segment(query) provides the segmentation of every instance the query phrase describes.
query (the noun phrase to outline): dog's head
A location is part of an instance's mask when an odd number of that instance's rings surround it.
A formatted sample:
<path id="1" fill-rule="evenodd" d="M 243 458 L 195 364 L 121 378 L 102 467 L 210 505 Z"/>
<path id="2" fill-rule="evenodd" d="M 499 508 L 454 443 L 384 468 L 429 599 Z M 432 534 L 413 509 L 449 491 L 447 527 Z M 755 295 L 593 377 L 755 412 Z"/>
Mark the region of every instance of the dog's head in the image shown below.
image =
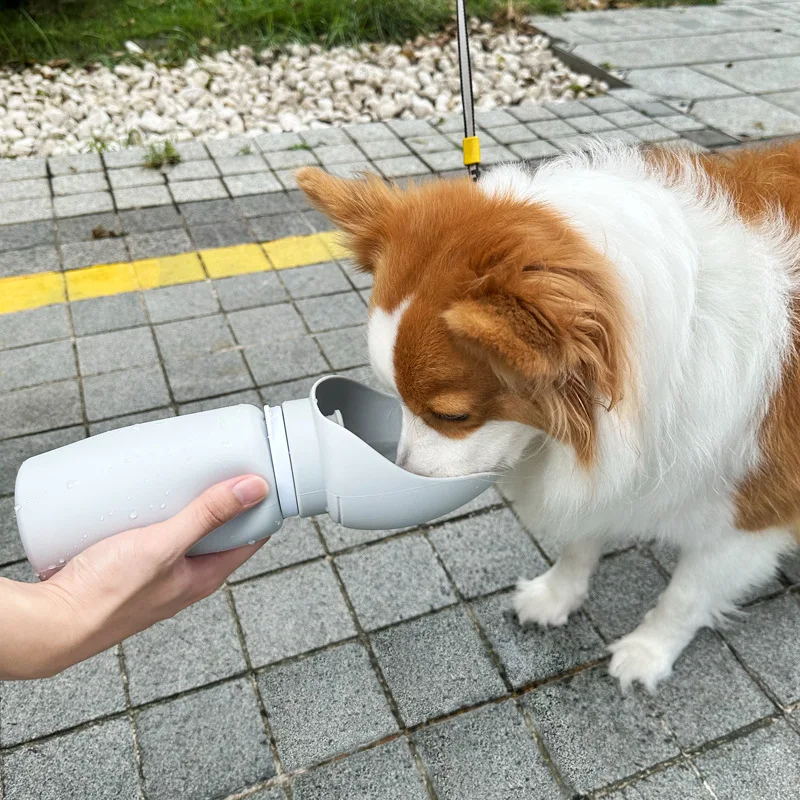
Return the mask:
<path id="1" fill-rule="evenodd" d="M 595 455 L 595 408 L 618 401 L 624 380 L 623 310 L 609 264 L 555 212 L 542 205 L 488 195 L 468 179 L 434 181 L 402 190 L 371 176 L 359 181 L 335 178 L 313 167 L 298 171 L 297 181 L 312 203 L 341 227 L 358 268 L 374 275 L 368 331 L 370 358 L 378 377 L 400 395 L 405 409 L 398 463 L 423 475 L 450 476 L 513 466 L 542 432 L 574 447 L 581 463 L 588 466 Z"/>

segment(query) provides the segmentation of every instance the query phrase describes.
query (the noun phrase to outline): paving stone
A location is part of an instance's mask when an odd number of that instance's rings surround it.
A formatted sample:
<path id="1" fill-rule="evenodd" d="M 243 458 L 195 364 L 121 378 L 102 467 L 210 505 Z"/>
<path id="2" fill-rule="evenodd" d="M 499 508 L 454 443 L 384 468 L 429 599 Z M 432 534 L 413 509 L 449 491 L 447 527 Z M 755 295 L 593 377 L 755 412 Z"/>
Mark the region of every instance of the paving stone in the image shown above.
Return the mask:
<path id="1" fill-rule="evenodd" d="M 248 195 L 258 195 L 269 192 L 280 192 L 283 188 L 283 186 L 276 176 L 271 173 L 266 172 L 243 175 L 233 176 L 224 178 L 224 183 L 231 195 L 236 198 Z"/>
<path id="2" fill-rule="evenodd" d="M 435 131 L 427 136 L 416 136 L 405 140 L 405 142 L 416 154 L 423 154 L 441 151 L 450 151 L 454 149 L 454 145 L 451 141 Z"/>
<path id="3" fill-rule="evenodd" d="M 330 564 L 323 560 L 313 562 L 260 578 L 234 587 L 233 596 L 252 664 L 257 667 L 269 664 L 355 636 L 356 630 Z"/>
<path id="4" fill-rule="evenodd" d="M 202 225 L 190 226 L 190 232 L 196 247 L 200 249 L 207 249 L 225 247 L 241 244 L 254 242 L 256 238 L 247 223 L 243 220 L 230 219 L 225 221 Z"/>
<path id="5" fill-rule="evenodd" d="M 215 163 L 209 159 L 184 162 L 168 168 L 164 171 L 170 185 L 176 182 L 219 178 L 220 172 Z"/>
<path id="6" fill-rule="evenodd" d="M 257 384 L 262 385 L 279 383 L 325 372 L 327 368 L 327 363 L 321 354 L 317 344 L 310 336 L 295 339 L 273 342 L 267 342 L 245 349 L 245 357 Z"/>
<path id="7" fill-rule="evenodd" d="M 118 209 L 123 210 L 172 205 L 172 198 L 167 187 L 163 185 L 156 185 L 152 186 L 143 186 L 127 189 L 117 189 L 114 193 L 114 198 Z"/>
<path id="8" fill-rule="evenodd" d="M 272 192 L 267 194 L 256 194 L 237 198 L 234 202 L 240 213 L 247 218 L 291 212 L 297 210 L 287 192 Z"/>
<path id="9" fill-rule="evenodd" d="M 609 95 L 600 95 L 602 96 L 592 97 L 581 101 L 583 105 L 595 112 L 606 115 L 610 113 L 624 111 L 627 107 L 621 100 Z"/>
<path id="10" fill-rule="evenodd" d="M 498 109 L 488 111 L 479 111 L 475 113 L 475 120 L 477 125 L 481 128 L 487 129 L 515 124 L 516 119 L 504 110 Z"/>
<path id="11" fill-rule="evenodd" d="M 429 153 L 422 156 L 425 163 L 433 170 L 437 172 L 454 169 L 463 168 L 463 155 L 461 151 L 453 149 L 453 150 Z"/>
<path id="12" fill-rule="evenodd" d="M 234 342 L 226 321 L 222 314 L 159 325 L 154 329 L 162 356 L 166 362 L 184 360 L 229 349 L 233 346 Z"/>
<path id="13" fill-rule="evenodd" d="M 342 145 L 350 143 L 350 139 L 341 128 L 322 128 L 299 132 L 299 136 L 302 138 L 303 142 L 313 148 L 318 148 L 322 146 Z"/>
<path id="14" fill-rule="evenodd" d="M 0 202 L 0 217 L 5 225 L 43 220 L 49 220 L 53 215 L 53 204 L 51 198 L 39 198 L 21 201 L 10 201 Z"/>
<path id="15" fill-rule="evenodd" d="M 39 344 L 8 350 L 0 351 L 0 375 L 2 375 L 2 391 L 6 392 L 35 385 L 72 378 L 77 376 L 73 347 L 71 341 L 63 340 L 54 342 Z"/>
<path id="16" fill-rule="evenodd" d="M 582 613 L 572 615 L 566 626 L 546 630 L 534 625 L 522 627 L 513 611 L 512 594 L 505 593 L 476 601 L 473 606 L 481 626 L 502 663 L 509 681 L 516 688 L 550 677 L 599 658 L 605 656 L 605 644 Z"/>
<path id="17" fill-rule="evenodd" d="M 10 250 L 19 250 L 44 245 L 55 245 L 55 230 L 52 220 L 43 221 L 23 223 L 10 225 L 0 224 L 0 252 Z"/>
<path id="18" fill-rule="evenodd" d="M 399 157 L 375 160 L 374 165 L 385 178 L 391 179 L 405 176 L 425 174 L 429 172 L 429 168 L 420 159 L 415 156 L 401 156 Z"/>
<path id="19" fill-rule="evenodd" d="M 593 139 L 587 136 L 575 135 L 576 136 L 556 137 L 552 139 L 553 144 L 565 152 L 568 152 L 588 150 L 591 146 Z"/>
<path id="20" fill-rule="evenodd" d="M 0 498 L 0 564 L 8 564 L 25 558 L 25 553 L 19 535 L 16 524 L 14 505 L 14 498 Z"/>
<path id="21" fill-rule="evenodd" d="M 102 212 L 57 220 L 58 238 L 62 247 L 70 243 L 98 241 L 95 231 L 99 234 L 110 233 L 119 235 L 124 231 L 114 212 Z"/>
<path id="22" fill-rule="evenodd" d="M 438 121 L 434 118 L 434 125 L 436 126 L 437 130 L 443 133 L 459 133 L 463 137 L 464 125 L 463 116 L 460 114 L 443 117 Z"/>
<path id="23" fill-rule="evenodd" d="M 618 682 L 607 674 L 604 666 L 584 671 L 564 680 L 543 686 L 524 696 L 523 705 L 530 711 L 534 725 L 559 772 L 577 792 L 585 792 L 613 782 L 656 763 L 678 755 L 679 749 L 665 733 L 657 717 L 638 695 L 621 693 Z"/>
<path id="24" fill-rule="evenodd" d="M 204 315 L 217 312 L 219 307 L 210 282 L 197 282 L 152 290 L 143 293 L 148 312 L 153 323 L 165 322 Z"/>
<path id="25" fill-rule="evenodd" d="M 510 511 L 503 509 L 454 523 L 449 523 L 431 531 L 429 537 L 462 594 L 468 597 L 474 597 L 510 586 L 523 576 L 535 576 L 546 570 L 547 565 Z"/>
<path id="26" fill-rule="evenodd" d="M 677 133 L 662 125 L 656 123 L 652 123 L 648 125 L 632 127 L 627 129 L 628 132 L 643 142 L 660 142 L 679 138 Z"/>
<path id="27" fill-rule="evenodd" d="M 145 162 L 147 151 L 143 146 L 135 146 L 114 151 L 107 151 L 102 154 L 103 161 L 108 169 L 124 168 L 143 165 Z"/>
<path id="28" fill-rule="evenodd" d="M 8 438 L 46 431 L 52 428 L 68 426 L 82 422 L 81 400 L 77 382 L 73 380 L 59 383 L 48 384 L 0 395 L 0 439 Z"/>
<path id="29" fill-rule="evenodd" d="M 4 200 L 22 200 L 36 198 L 50 198 L 50 187 L 48 181 L 42 178 L 11 182 L 4 186 Z"/>
<path id="30" fill-rule="evenodd" d="M 363 158 L 363 154 L 361 150 L 353 144 L 347 143 L 333 145 L 325 145 L 318 147 L 314 150 L 314 154 L 320 162 L 324 165 L 353 162 Z"/>
<path id="31" fill-rule="evenodd" d="M 328 758 L 380 739 L 396 731 L 397 727 L 379 683 L 372 670 L 367 651 L 359 643 L 348 643 L 321 652 L 296 662 L 272 667 L 259 676 L 258 683 L 280 756 L 286 770 L 292 770 L 317 763 Z"/>
<path id="32" fill-rule="evenodd" d="M 369 360 L 367 348 L 367 337 L 365 325 L 352 328 L 346 328 L 319 335 L 317 339 L 324 354 L 330 363 L 333 369 L 338 370 L 367 364 Z"/>
<path id="33" fill-rule="evenodd" d="M 122 228 L 128 234 L 161 230 L 180 227 L 182 223 L 181 216 L 175 208 L 171 207 L 136 209 L 119 212 Z M 188 217 L 182 207 L 182 212 Z"/>
<path id="34" fill-rule="evenodd" d="M 23 461 L 33 456 L 79 440 L 85 437 L 83 426 L 64 428 L 31 436 L 25 436 L 4 441 L 0 441 L 0 494 L 13 492 L 17 472 Z M 67 412 L 66 419 L 58 423 L 50 424 L 69 424 L 79 421 L 80 411 L 78 404 L 79 400 L 74 397 L 68 397 L 66 405 Z M 77 414 L 70 406 L 77 407 Z"/>
<path id="35" fill-rule="evenodd" d="M 336 564 L 361 625 L 368 631 L 441 608 L 457 600 L 430 546 L 421 535 L 412 535 L 379 543 L 368 548 L 336 557 Z"/>
<path id="36" fill-rule="evenodd" d="M 55 247 L 49 246 L 42 246 L 22 250 L 8 251 L 0 253 L 0 278 L 43 272 L 59 270 L 59 264 L 58 253 Z"/>
<path id="37" fill-rule="evenodd" d="M 493 139 L 502 144 L 508 145 L 521 142 L 526 142 L 536 140 L 536 136 L 528 127 L 520 123 L 492 130 Z"/>
<path id="38" fill-rule="evenodd" d="M 787 798 L 795 794 L 800 781 L 800 736 L 783 721 L 771 725 L 698 756 L 695 761 L 718 800 L 740 800 L 744 798 Z"/>
<path id="39" fill-rule="evenodd" d="M 28 561 L 23 561 L 13 564 L 0 567 L 0 576 L 10 580 L 25 583 L 31 583 L 35 584 L 39 582 Z"/>
<path id="40" fill-rule="evenodd" d="M 550 120 L 552 121 L 534 122 L 527 126 L 538 136 L 542 138 L 552 139 L 558 137 L 573 135 L 576 130 L 565 122 L 561 120 Z"/>
<path id="41" fill-rule="evenodd" d="M 182 204 L 180 208 L 180 213 L 187 224 L 192 227 L 217 223 L 237 222 L 241 220 L 240 212 L 235 202 L 229 198 Z"/>
<path id="42" fill-rule="evenodd" d="M 110 192 L 99 191 L 83 194 L 74 194 L 54 198 L 53 206 L 56 217 L 68 217 L 79 216 L 91 213 L 113 211 L 114 205 Z"/>
<path id="43" fill-rule="evenodd" d="M 416 746 L 432 782 L 437 797 L 443 800 L 523 800 L 530 797 L 539 800 L 560 800 L 563 796 L 530 734 L 521 715 L 512 700 L 490 705 L 424 729 L 413 735 Z"/>
<path id="44" fill-rule="evenodd" d="M 779 58 L 775 57 L 701 65 L 696 68 L 699 72 L 729 84 L 748 94 L 760 94 L 766 92 L 786 91 L 800 88 L 800 56 Z"/>
<path id="45" fill-rule="evenodd" d="M 407 145 L 399 139 L 391 138 L 368 142 L 363 142 L 359 145 L 362 151 L 371 159 L 383 159 L 411 155 L 411 151 Z M 359 161 L 364 156 L 360 153 L 349 160 L 351 163 Z M 426 136 L 437 136 L 436 131 L 429 127 Z"/>
<path id="46" fill-rule="evenodd" d="M 800 115 L 800 91 L 784 92 L 772 93 L 765 97 L 768 101 L 796 114 Z M 2 228 L 0 228 L 0 241 L 2 238 Z"/>
<path id="47" fill-rule="evenodd" d="M 307 235 L 313 233 L 312 229 L 302 214 L 295 211 L 283 214 L 275 214 L 268 216 L 251 218 L 249 221 L 258 241 L 266 242 L 290 236 Z"/>
<path id="48" fill-rule="evenodd" d="M 184 610 L 174 617 L 157 623 L 147 630 L 125 640 L 122 646 L 127 670 L 131 704 L 139 705 L 205 685 L 244 671 L 246 666 L 237 635 L 235 623 L 224 592 L 217 593 Z"/>
<path id="49" fill-rule="evenodd" d="M 125 709 L 125 699 L 121 674 L 115 648 L 111 649 L 75 666 L 52 678 L 32 681 L 5 681 L 0 694 L 0 741 L 4 747 L 44 736 Z"/>
<path id="50" fill-rule="evenodd" d="M 304 267 L 300 267 L 281 271 L 280 278 L 294 299 L 302 299 L 322 295 L 329 295 L 350 290 L 350 285 L 345 274 L 334 261 Z"/>
<path id="51" fill-rule="evenodd" d="M 334 522 L 327 514 L 316 518 L 322 534 L 328 548 L 331 552 L 337 552 L 352 547 L 379 540 L 392 535 L 394 531 L 369 531 L 346 528 Z M 262 390 L 262 394 L 270 393 L 273 399 L 268 402 L 272 404 L 299 397 L 307 396 L 311 387 L 305 388 L 307 383 L 313 383 L 313 379 L 305 379 L 305 381 L 282 384 Z"/>
<path id="52" fill-rule="evenodd" d="M 521 122 L 537 122 L 556 119 L 556 115 L 549 109 L 540 104 L 528 103 L 523 103 L 519 105 L 509 108 L 509 114 Z M 553 104 L 558 106 L 561 111 L 566 104 Z"/>
<path id="53" fill-rule="evenodd" d="M 293 306 L 288 303 L 281 303 L 276 305 L 233 312 L 228 314 L 229 319 L 238 343 L 244 345 L 250 345 L 303 336 L 306 332 L 302 320 Z"/>
<path id="54" fill-rule="evenodd" d="M 366 321 L 367 310 L 359 296 L 352 292 L 298 300 L 297 307 L 311 330 L 317 332 L 356 325 Z"/>
<path id="55" fill-rule="evenodd" d="M 682 132 L 692 130 L 699 130 L 703 128 L 703 125 L 690 117 L 682 115 L 676 115 L 674 116 L 660 117 L 658 121 L 660 125 L 662 125 L 676 132 Z"/>
<path id="56" fill-rule="evenodd" d="M 78 301 L 71 303 L 70 307 L 74 329 L 77 336 L 83 336 L 146 324 L 147 320 L 140 293 L 133 292 L 124 294 Z"/>
<path id="57" fill-rule="evenodd" d="M 82 173 L 102 172 L 103 166 L 99 153 L 87 153 L 85 154 L 69 154 L 53 156 L 48 159 L 49 172 L 54 176 L 71 175 Z"/>
<path id="58" fill-rule="evenodd" d="M 77 242 L 62 245 L 61 251 L 63 267 L 66 270 L 87 267 L 102 264 L 108 264 L 128 261 L 128 252 L 124 238 L 105 238 L 89 242 Z"/>
<path id="59" fill-rule="evenodd" d="M 94 800 L 114 800 L 140 797 L 133 737 L 129 718 L 122 718 L 71 733 L 62 737 L 24 747 L 4 756 L 5 770 L 5 800 L 61 800 L 66 797 L 87 798 Z"/>
<path id="60" fill-rule="evenodd" d="M 703 147 L 710 148 L 736 144 L 737 140 L 718 131 L 707 129 L 706 130 L 688 131 L 683 133 L 683 139 L 687 140 Z"/>
<path id="61" fill-rule="evenodd" d="M 220 304 L 225 311 L 231 311 L 283 302 L 287 299 L 287 294 L 276 273 L 271 271 L 254 273 L 217 280 L 213 282 Z"/>
<path id="62" fill-rule="evenodd" d="M 725 631 L 725 637 L 746 665 L 753 670 L 778 698 L 782 705 L 786 706 L 800 700 L 800 664 L 789 643 L 798 641 L 797 635 L 800 630 L 800 607 L 794 595 L 784 595 L 749 608 L 741 622 Z M 779 641 L 783 646 L 775 647 Z"/>
<path id="63" fill-rule="evenodd" d="M 282 150 L 286 150 L 302 143 L 299 135 L 291 132 L 285 132 L 274 134 L 264 134 L 254 137 L 253 141 L 263 153 L 267 153 Z M 303 133 L 311 133 L 310 131 Z"/>
<path id="64" fill-rule="evenodd" d="M 593 620 L 603 636 L 609 640 L 614 640 L 634 630 L 641 622 L 646 612 L 653 608 L 666 585 L 664 578 L 650 558 L 638 551 L 632 550 L 602 560 L 592 580 L 587 607 Z"/>
<path id="65" fill-rule="evenodd" d="M 680 98 L 688 100 L 733 96 L 739 93 L 736 89 L 729 85 L 702 74 L 694 69 L 686 66 L 675 66 L 650 69 L 632 70 L 627 77 L 631 83 L 659 97 L 672 98 Z"/>
<path id="66" fill-rule="evenodd" d="M 428 523 L 431 525 L 455 519 L 458 519 L 503 503 L 503 499 L 493 486 L 466 504 Z"/>
<path id="67" fill-rule="evenodd" d="M 327 170 L 328 173 L 337 177 L 348 179 L 352 178 L 362 179 L 364 173 L 378 173 L 377 166 L 371 162 L 364 160 L 350 163 L 331 165 Z M 287 181 L 283 173 L 280 173 L 281 180 L 287 188 L 297 189 L 297 185 L 292 171 L 292 175 L 291 186 Z"/>
<path id="68" fill-rule="evenodd" d="M 152 333 L 149 327 L 138 327 L 80 338 L 76 340 L 80 368 L 83 375 L 90 375 L 158 363 L 158 358 Z"/>
<path id="69" fill-rule="evenodd" d="M 44 158 L 5 159 L 5 157 L 0 163 L 0 180 L 5 181 L 15 181 L 33 178 L 42 178 L 47 177 L 47 163 Z"/>
<path id="70" fill-rule="evenodd" d="M 293 149 L 270 152 L 265 154 L 266 161 L 270 168 L 277 170 L 296 169 L 303 166 L 310 165 L 318 165 L 318 161 L 313 151 L 299 146 L 297 149 Z"/>
<path id="71" fill-rule="evenodd" d="M 540 140 L 520 143 L 510 145 L 510 150 L 518 156 L 524 159 L 539 159 L 558 155 L 560 151 L 550 143 Z"/>
<path id="72" fill-rule="evenodd" d="M 309 772 L 301 773 L 293 782 L 292 788 L 294 800 L 385 800 L 427 800 L 428 795 L 407 743 L 401 739 L 353 755 Z"/>
<path id="73" fill-rule="evenodd" d="M 505 687 L 466 612 L 459 606 L 373 634 L 371 638 L 376 658 L 406 726 L 412 726 L 503 695 Z"/>
<path id="74" fill-rule="evenodd" d="M 192 244 L 186 231 L 180 228 L 131 235 L 126 238 L 132 259 L 136 260 L 184 253 L 192 250 Z"/>
<path id="75" fill-rule="evenodd" d="M 373 284 L 373 275 L 369 272 L 357 269 L 353 261 L 348 258 L 339 262 L 346 275 L 352 284 L 358 289 L 370 288 Z"/>
<path id="76" fill-rule="evenodd" d="M 725 99 L 699 101 L 692 107 L 692 114 L 705 123 L 735 137 L 763 138 L 800 133 L 800 117 L 784 109 L 771 104 L 760 98 L 751 96 Z"/>
<path id="77" fill-rule="evenodd" d="M 317 232 L 322 232 L 336 230 L 336 227 L 326 215 L 314 209 L 312 209 L 303 213 L 303 217 L 313 230 Z"/>
<path id="78" fill-rule="evenodd" d="M 247 174 L 267 171 L 267 166 L 263 157 L 256 152 L 249 154 L 245 154 L 216 158 L 216 163 L 219 170 L 223 176 Z"/>
<path id="79" fill-rule="evenodd" d="M 344 131 L 358 143 L 393 138 L 394 135 L 388 126 L 382 122 L 373 122 L 369 123 L 345 126 Z"/>
<path id="80" fill-rule="evenodd" d="M 175 411 L 169 407 L 162 407 L 119 417 L 112 419 L 104 420 L 89 424 L 90 435 L 95 435 L 120 428 L 153 421 L 165 419 L 175 416 Z"/>
<path id="81" fill-rule="evenodd" d="M 289 400 L 308 397 L 311 388 L 318 378 L 318 375 L 294 381 L 281 383 L 267 386 L 259 389 L 264 405 L 275 406 Z"/>
<path id="82" fill-rule="evenodd" d="M 83 378 L 84 396 L 88 419 L 93 421 L 142 411 L 167 405 L 170 401 L 164 377 L 159 366 L 142 367 Z"/>
<path id="83" fill-rule="evenodd" d="M 183 415 L 227 407 L 240 404 L 247 404 L 256 406 L 261 409 L 263 406 L 258 390 L 252 389 L 248 389 L 240 391 L 179 405 L 178 410 L 180 415 Z"/>
<path id="84" fill-rule="evenodd" d="M 136 722 L 141 750 L 145 789 L 150 800 L 173 800 L 177 798 L 202 798 L 223 797 L 273 776 L 275 769 L 252 686 L 247 679 L 239 679 L 147 708 L 139 713 Z"/>
<path id="85" fill-rule="evenodd" d="M 228 393 L 253 386 L 252 380 L 240 352 L 219 352 L 196 358 L 189 361 L 171 362 L 166 365 L 167 374 L 172 392 L 177 402 L 185 402 L 215 395 Z"/>
<path id="86" fill-rule="evenodd" d="M 650 119 L 643 114 L 632 109 L 607 114 L 606 117 L 613 125 L 623 128 L 649 124 Z"/>
<path id="87" fill-rule="evenodd" d="M 570 124 L 581 133 L 588 134 L 597 133 L 603 131 L 613 130 L 615 127 L 610 121 L 600 116 L 588 116 L 584 117 L 580 117 L 570 120 Z"/>
<path id="88" fill-rule="evenodd" d="M 271 537 L 268 543 L 229 577 L 228 582 L 233 583 L 322 556 L 324 550 L 316 528 L 312 520 L 298 517 L 286 520 L 278 532 Z"/>
<path id="89" fill-rule="evenodd" d="M 187 203 L 228 197 L 228 192 L 220 179 L 216 178 L 191 180 L 170 183 L 169 189 L 176 203 Z"/>
<path id="90" fill-rule="evenodd" d="M 115 170 L 108 171 L 108 179 L 113 190 L 134 188 L 143 186 L 160 185 L 164 185 L 164 177 L 161 171 L 142 166 L 138 166 Z"/>
<path id="91" fill-rule="evenodd" d="M 619 800 L 685 800 L 712 800 L 712 796 L 706 789 L 692 769 L 687 764 L 680 764 L 674 767 L 656 773 L 610 796 Z"/>

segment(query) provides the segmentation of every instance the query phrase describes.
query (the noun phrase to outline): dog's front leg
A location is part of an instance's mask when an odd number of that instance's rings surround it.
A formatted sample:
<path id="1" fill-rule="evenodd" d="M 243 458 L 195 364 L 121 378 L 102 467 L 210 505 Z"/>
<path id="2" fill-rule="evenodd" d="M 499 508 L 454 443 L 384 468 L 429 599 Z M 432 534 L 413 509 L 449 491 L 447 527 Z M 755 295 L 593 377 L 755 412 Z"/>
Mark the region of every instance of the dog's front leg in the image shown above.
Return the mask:
<path id="1" fill-rule="evenodd" d="M 565 625 L 569 615 L 580 607 L 588 593 L 589 581 L 602 553 L 602 547 L 599 539 L 587 537 L 568 544 L 561 553 L 553 567 L 535 579 L 519 582 L 514 598 L 514 607 L 521 623 L 537 623 L 543 627 Z"/>

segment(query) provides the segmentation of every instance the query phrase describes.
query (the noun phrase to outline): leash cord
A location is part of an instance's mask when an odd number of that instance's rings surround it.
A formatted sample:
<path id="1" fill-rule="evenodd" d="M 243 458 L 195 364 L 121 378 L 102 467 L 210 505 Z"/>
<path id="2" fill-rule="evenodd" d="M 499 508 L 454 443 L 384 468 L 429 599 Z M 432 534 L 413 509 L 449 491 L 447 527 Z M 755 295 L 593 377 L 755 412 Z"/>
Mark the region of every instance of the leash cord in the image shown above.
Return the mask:
<path id="1" fill-rule="evenodd" d="M 468 23 L 465 6 L 465 0 L 457 0 L 457 37 L 462 108 L 464 120 L 464 137 L 462 143 L 463 159 L 469 175 L 474 181 L 478 180 L 480 173 L 480 149 L 479 140 L 475 133 L 475 129 L 471 66 L 468 36 L 469 36 Z"/>

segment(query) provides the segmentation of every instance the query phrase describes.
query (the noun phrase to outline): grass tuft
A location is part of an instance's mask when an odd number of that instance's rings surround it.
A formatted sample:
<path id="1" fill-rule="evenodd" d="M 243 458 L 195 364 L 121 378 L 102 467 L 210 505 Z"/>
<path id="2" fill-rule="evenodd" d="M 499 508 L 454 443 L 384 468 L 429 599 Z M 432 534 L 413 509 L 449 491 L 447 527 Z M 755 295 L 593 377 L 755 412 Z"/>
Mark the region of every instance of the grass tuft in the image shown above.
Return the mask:
<path id="1" fill-rule="evenodd" d="M 148 146 L 144 160 L 144 166 L 153 169 L 159 169 L 166 165 L 174 165 L 180 163 L 182 160 L 173 143 L 169 141 L 161 143 L 154 143 Z"/>

